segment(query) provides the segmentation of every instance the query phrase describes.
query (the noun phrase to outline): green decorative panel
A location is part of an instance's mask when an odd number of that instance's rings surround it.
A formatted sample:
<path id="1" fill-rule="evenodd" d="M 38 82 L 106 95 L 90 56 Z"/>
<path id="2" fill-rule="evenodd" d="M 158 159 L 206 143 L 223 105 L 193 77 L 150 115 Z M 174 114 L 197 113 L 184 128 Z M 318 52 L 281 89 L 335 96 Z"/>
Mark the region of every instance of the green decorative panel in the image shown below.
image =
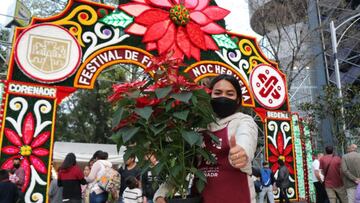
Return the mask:
<path id="1" fill-rule="evenodd" d="M 304 176 L 303 159 L 303 155 L 301 137 L 300 139 L 301 134 L 299 124 L 299 120 L 298 115 L 294 114 L 292 116 L 292 122 L 293 128 L 295 155 L 297 172 L 298 190 L 299 194 L 299 198 L 304 199 L 306 198 L 305 183 Z"/>

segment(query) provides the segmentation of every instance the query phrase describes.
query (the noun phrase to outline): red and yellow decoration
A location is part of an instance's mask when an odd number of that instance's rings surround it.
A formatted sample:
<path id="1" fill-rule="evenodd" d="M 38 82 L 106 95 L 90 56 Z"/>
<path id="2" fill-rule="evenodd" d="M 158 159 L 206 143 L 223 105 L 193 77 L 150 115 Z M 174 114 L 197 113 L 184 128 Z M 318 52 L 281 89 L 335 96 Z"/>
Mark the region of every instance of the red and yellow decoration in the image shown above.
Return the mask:
<path id="1" fill-rule="evenodd" d="M 197 82 L 203 79 L 221 74 L 234 75 L 242 86 L 243 106 L 253 108 L 260 118 L 267 130 L 266 153 L 274 172 L 278 171 L 275 160 L 284 159 L 291 173 L 292 189 L 287 192 L 293 199 L 297 199 L 296 184 L 291 126 L 285 127 L 290 120 L 280 116 L 272 119 L 281 112 L 289 112 L 289 102 L 285 76 L 281 72 L 277 64 L 266 58 L 257 45 L 256 38 L 227 32 L 223 20 L 230 12 L 216 5 L 215 0 L 133 0 L 127 3 L 121 3 L 117 8 L 84 0 L 70 0 L 62 13 L 45 19 L 34 18 L 28 27 L 15 29 L 14 44 L 17 44 L 10 58 L 7 78 L 0 112 L 3 116 L 1 121 L 0 148 L 1 152 L 0 166 L 5 169 L 12 168 L 12 159 L 19 157 L 26 173 L 25 184 L 23 188 L 26 202 L 48 202 L 47 192 L 50 181 L 51 165 L 57 105 L 66 97 L 78 89 L 92 89 L 95 81 L 101 72 L 112 65 L 119 63 L 130 63 L 146 69 L 151 76 L 154 65 L 170 59 L 175 63 L 185 63 L 188 67 L 185 71 Z M 138 108 L 155 104 L 160 101 L 143 97 L 136 100 Z M 170 80 L 179 86 L 191 86 L 181 77 L 174 77 Z M 42 31 L 51 28 L 58 30 L 66 34 L 59 36 L 59 32 L 49 32 L 45 35 Z M 147 88 L 152 91 L 162 87 L 160 83 Z M 31 40 L 29 49 L 22 49 L 27 39 Z M 120 92 L 128 87 L 118 85 L 114 87 Z M 260 80 L 251 85 L 251 75 Z M 127 123 L 136 120 L 134 116 L 128 118 Z M 157 61 L 151 58 L 158 55 Z M 56 71 L 62 72 L 61 77 Z M 115 94 L 112 99 L 117 99 Z"/>
<path id="2" fill-rule="evenodd" d="M 133 2 L 126 4 L 119 5 L 120 9 L 135 17 L 135 23 L 131 24 L 125 31 L 126 33 L 143 36 L 143 42 L 146 43 L 146 48 L 148 51 L 157 50 L 160 55 L 165 53 L 170 50 L 174 51 L 174 58 L 192 57 L 200 61 L 200 50 L 218 50 L 218 47 L 210 35 L 226 33 L 225 29 L 218 25 L 215 21 L 223 19 L 230 12 L 222 8 L 215 6 L 209 6 L 210 0 L 176 0 L 172 1 L 168 0 L 133 0 Z"/>

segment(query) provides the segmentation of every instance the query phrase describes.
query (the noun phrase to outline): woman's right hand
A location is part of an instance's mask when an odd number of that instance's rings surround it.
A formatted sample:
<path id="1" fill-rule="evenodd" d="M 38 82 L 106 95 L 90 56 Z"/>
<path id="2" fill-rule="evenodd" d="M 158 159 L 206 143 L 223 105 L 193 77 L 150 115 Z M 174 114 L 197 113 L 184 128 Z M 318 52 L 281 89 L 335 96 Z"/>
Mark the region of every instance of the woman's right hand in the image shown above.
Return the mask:
<path id="1" fill-rule="evenodd" d="M 155 203 L 166 203 L 166 202 L 165 198 L 161 197 L 159 197 L 157 198 Z"/>

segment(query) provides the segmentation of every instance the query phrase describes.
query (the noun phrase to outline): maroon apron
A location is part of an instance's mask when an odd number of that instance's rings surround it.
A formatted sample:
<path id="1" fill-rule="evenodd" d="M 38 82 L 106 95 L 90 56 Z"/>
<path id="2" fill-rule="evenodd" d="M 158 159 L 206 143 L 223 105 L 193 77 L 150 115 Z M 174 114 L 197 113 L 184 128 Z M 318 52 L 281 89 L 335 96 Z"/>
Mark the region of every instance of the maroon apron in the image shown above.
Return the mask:
<path id="1" fill-rule="evenodd" d="M 228 157 L 230 148 L 229 145 L 228 134 L 228 130 L 226 126 L 224 129 L 217 131 L 213 132 L 219 139 L 220 143 L 217 144 L 211 140 L 210 136 L 204 134 L 204 141 L 207 149 L 214 155 L 217 161 L 217 164 L 211 165 L 208 163 L 202 163 L 200 168 L 204 173 L 207 178 L 207 182 L 204 190 L 202 193 L 203 199 L 203 203 L 250 203 L 250 193 L 247 174 L 242 172 L 238 169 L 233 168 L 230 164 Z"/>

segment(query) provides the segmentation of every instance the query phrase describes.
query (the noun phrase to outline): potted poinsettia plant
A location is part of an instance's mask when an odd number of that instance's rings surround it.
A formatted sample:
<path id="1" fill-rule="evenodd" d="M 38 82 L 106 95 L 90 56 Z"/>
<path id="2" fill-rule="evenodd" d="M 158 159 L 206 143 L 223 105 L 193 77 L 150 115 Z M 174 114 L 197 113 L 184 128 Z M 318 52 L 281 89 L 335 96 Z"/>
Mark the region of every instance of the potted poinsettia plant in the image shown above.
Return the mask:
<path id="1" fill-rule="evenodd" d="M 203 138 L 201 133 L 201 129 L 206 129 L 207 125 L 215 120 L 212 111 L 208 89 L 195 83 L 184 75 L 180 73 L 179 68 L 182 65 L 180 60 L 176 59 L 170 59 L 171 53 L 166 56 L 155 58 L 152 61 L 154 65 L 147 70 L 152 76 L 146 80 L 113 85 L 113 94 L 108 98 L 116 107 L 116 111 L 113 118 L 114 130 L 114 134 L 112 138 L 119 146 L 122 145 L 128 146 L 125 155 L 125 159 L 131 154 L 135 154 L 143 171 L 151 169 L 154 175 L 158 176 L 160 180 L 164 180 L 173 187 L 169 195 L 171 197 L 178 195 L 182 198 L 186 198 L 188 194 L 188 189 L 193 177 L 198 191 L 202 191 L 206 182 L 206 178 L 202 172 L 196 167 L 199 157 L 208 162 L 215 163 L 213 156 L 203 147 Z M 145 158 L 150 155 L 155 155 L 158 161 L 156 166 L 150 168 L 150 163 Z M 217 142 L 217 138 L 213 136 L 214 141 Z"/>

